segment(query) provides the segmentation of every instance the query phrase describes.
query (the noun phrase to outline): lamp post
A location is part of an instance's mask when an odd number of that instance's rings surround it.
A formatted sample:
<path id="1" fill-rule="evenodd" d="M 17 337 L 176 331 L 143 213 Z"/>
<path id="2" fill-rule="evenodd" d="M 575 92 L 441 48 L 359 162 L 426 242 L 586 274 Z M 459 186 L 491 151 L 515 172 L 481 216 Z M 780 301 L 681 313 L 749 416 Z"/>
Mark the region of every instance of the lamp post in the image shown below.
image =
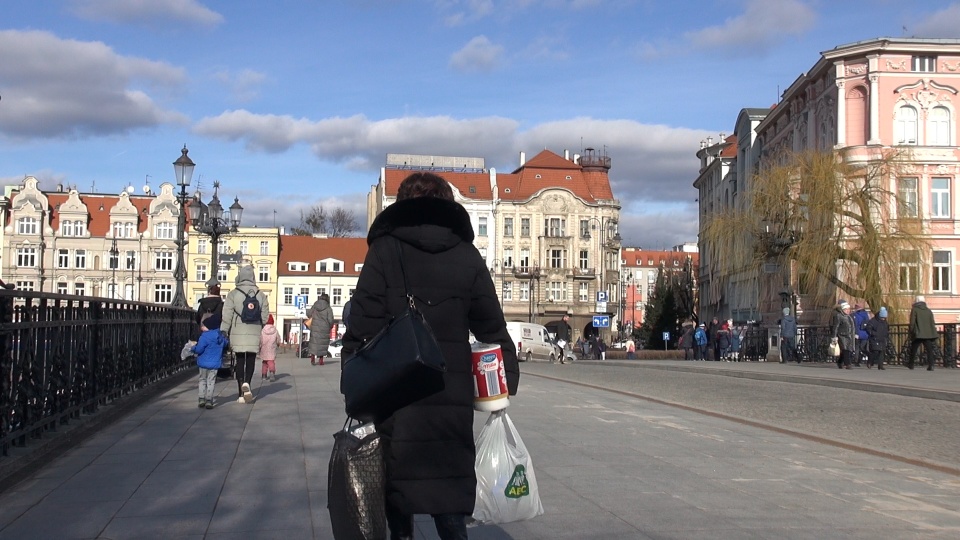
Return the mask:
<path id="1" fill-rule="evenodd" d="M 110 257 L 110 267 L 112 272 L 110 298 L 115 300 L 117 296 L 116 289 L 116 272 L 118 265 L 119 250 L 117 246 L 116 237 L 112 241 L 111 247 L 109 251 Z"/>
<path id="2" fill-rule="evenodd" d="M 176 182 L 180 189 L 178 196 L 179 206 L 178 222 L 176 243 L 178 256 L 174 275 L 176 282 L 176 288 L 172 302 L 173 307 L 189 308 L 183 286 L 186 278 L 186 271 L 184 257 L 186 217 L 187 188 L 190 184 L 195 164 L 188 156 L 188 150 L 185 144 L 179 158 L 173 162 Z"/>
<path id="3" fill-rule="evenodd" d="M 490 269 L 494 283 L 497 288 L 497 295 L 500 301 L 501 311 L 503 308 L 503 293 L 502 289 L 503 277 L 503 270 L 502 268 L 503 262 L 498 259 L 494 259 L 491 264 L 493 265 Z M 500 285 L 497 284 L 498 275 L 500 279 Z"/>
<path id="4" fill-rule="evenodd" d="M 598 272 L 599 276 L 598 291 L 606 291 L 606 271 L 604 260 L 607 250 L 615 251 L 619 252 L 619 247 L 622 239 L 617 229 L 618 222 L 615 218 L 609 217 L 597 218 L 599 217 L 588 217 L 587 221 L 597 222 L 593 229 L 598 231 Z M 585 240 L 591 240 L 592 236 L 589 229 L 582 235 Z"/>
<path id="5" fill-rule="evenodd" d="M 205 283 L 208 287 L 219 284 L 218 276 L 219 272 L 218 264 L 219 240 L 222 236 L 232 233 L 236 233 L 240 224 L 243 210 L 237 197 L 227 211 L 223 209 L 218 196 L 219 182 L 214 182 L 214 194 L 209 204 L 202 203 L 198 192 L 189 208 L 190 219 L 195 231 L 210 237 L 212 243 L 211 256 L 211 278 Z"/>

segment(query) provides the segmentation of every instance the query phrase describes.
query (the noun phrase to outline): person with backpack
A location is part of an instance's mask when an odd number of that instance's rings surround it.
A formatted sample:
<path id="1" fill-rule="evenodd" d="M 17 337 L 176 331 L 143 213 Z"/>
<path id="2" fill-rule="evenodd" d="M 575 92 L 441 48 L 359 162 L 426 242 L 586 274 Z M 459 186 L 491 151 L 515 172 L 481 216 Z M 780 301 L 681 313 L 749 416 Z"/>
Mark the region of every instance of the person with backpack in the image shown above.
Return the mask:
<path id="1" fill-rule="evenodd" d="M 329 346 L 331 339 L 331 331 L 334 320 L 333 312 L 329 303 L 329 294 L 323 293 L 311 307 L 306 314 L 310 321 L 310 332 L 309 349 L 311 365 L 324 365 L 323 358 L 330 355 L 329 350 Z"/>
<path id="2" fill-rule="evenodd" d="M 254 400 L 250 385 L 255 369 L 255 362 L 259 351 L 262 327 L 266 324 L 270 316 L 269 299 L 257 286 L 253 267 L 248 265 L 240 268 L 235 282 L 236 286 L 225 298 L 223 308 L 223 319 L 221 330 L 227 335 L 236 359 L 236 376 L 239 394 L 238 402 L 252 404 Z"/>

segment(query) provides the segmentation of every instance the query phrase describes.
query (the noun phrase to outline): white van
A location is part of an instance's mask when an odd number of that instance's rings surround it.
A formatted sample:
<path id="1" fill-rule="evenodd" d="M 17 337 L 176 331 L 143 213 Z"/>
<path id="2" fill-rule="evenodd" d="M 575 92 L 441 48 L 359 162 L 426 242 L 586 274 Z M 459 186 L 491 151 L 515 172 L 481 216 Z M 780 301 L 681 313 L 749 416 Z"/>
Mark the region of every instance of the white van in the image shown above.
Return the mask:
<path id="1" fill-rule="evenodd" d="M 541 360 L 556 362 L 560 354 L 559 350 L 544 325 L 522 322 L 507 322 L 507 329 L 517 349 L 518 360 L 522 361 Z"/>

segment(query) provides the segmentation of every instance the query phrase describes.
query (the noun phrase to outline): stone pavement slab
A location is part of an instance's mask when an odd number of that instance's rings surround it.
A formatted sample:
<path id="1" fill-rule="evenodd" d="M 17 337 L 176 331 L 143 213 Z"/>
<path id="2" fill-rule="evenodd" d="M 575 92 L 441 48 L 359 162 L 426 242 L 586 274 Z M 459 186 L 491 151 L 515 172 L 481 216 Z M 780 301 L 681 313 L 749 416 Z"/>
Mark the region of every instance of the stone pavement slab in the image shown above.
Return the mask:
<path id="1" fill-rule="evenodd" d="M 470 528 L 471 539 L 657 539 L 960 538 L 960 477 L 607 391 L 526 374 L 508 411 L 532 454 L 545 514 L 529 521 Z M 192 379 L 148 402 L 0 496 L 0 538 L 227 538 L 332 539 L 326 504 L 326 469 L 335 433 L 343 424 L 342 401 L 338 393 L 339 364 L 313 367 L 289 354 L 278 360 L 279 380 L 254 385 L 258 400 L 253 406 L 236 403 L 236 383 L 219 380 L 217 408 L 204 411 L 196 407 L 196 382 Z M 418 515 L 416 539 L 437 539 L 429 517 Z M 478 412 L 475 427 L 478 433 L 487 415 Z"/>

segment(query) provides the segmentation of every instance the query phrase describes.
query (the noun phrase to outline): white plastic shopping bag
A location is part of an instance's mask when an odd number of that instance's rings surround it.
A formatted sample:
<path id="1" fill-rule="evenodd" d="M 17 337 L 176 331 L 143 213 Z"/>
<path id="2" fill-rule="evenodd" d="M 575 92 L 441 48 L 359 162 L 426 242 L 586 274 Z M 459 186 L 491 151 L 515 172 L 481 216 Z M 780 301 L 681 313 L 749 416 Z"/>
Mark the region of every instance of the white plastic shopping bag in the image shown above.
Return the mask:
<path id="1" fill-rule="evenodd" d="M 529 519 L 545 513 L 540 499 L 531 458 L 516 429 L 505 410 L 493 411 L 477 438 L 476 455 L 477 494 L 473 518 L 480 523 L 505 523 Z"/>

